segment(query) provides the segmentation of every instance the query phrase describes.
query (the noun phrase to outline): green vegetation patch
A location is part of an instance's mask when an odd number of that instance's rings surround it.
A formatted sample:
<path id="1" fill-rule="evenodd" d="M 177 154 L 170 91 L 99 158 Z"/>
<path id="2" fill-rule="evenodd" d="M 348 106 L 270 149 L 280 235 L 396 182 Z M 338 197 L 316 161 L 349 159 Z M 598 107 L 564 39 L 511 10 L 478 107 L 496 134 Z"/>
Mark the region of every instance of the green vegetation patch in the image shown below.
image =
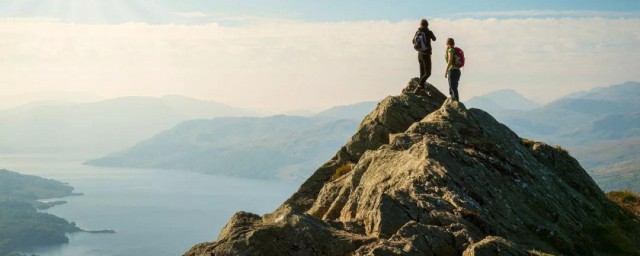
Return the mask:
<path id="1" fill-rule="evenodd" d="M 604 224 L 593 227 L 586 230 L 588 234 L 596 240 L 592 241 L 600 248 L 604 251 L 613 253 L 617 253 L 619 255 L 633 255 L 640 256 L 640 251 L 635 243 L 619 225 L 615 223 L 608 224 Z"/>
<path id="2" fill-rule="evenodd" d="M 0 255 L 20 255 L 14 252 L 37 246 L 53 245 L 69 242 L 65 233 L 81 231 L 74 223 L 47 213 L 38 212 L 36 207 L 52 206 L 58 203 L 43 203 L 35 200 L 61 197 L 73 195 L 73 187 L 58 181 L 12 172 L 5 170 L 0 170 Z"/>
<path id="3" fill-rule="evenodd" d="M 612 221 L 585 228 L 585 237 L 578 246 L 578 251 L 589 251 L 585 248 L 591 247 L 594 245 L 602 251 L 617 255 L 640 255 L 640 248 L 638 245 L 638 238 L 634 236 L 638 231 L 638 225 L 636 219 L 640 219 L 638 208 L 640 204 L 640 195 L 630 191 L 613 191 L 606 194 L 608 198 L 618 205 L 622 207 L 624 211 L 619 211 L 618 207 L 612 207 L 609 211 L 613 219 Z"/>
<path id="4" fill-rule="evenodd" d="M 28 202 L 22 201 L 4 201 L 0 203 L 0 255 L 4 255 L 16 250 L 24 249 L 34 246 L 52 245 L 56 244 L 67 243 L 68 239 L 65 233 L 81 231 L 73 222 L 70 223 L 64 219 L 55 216 L 51 214 L 39 212 Z"/>

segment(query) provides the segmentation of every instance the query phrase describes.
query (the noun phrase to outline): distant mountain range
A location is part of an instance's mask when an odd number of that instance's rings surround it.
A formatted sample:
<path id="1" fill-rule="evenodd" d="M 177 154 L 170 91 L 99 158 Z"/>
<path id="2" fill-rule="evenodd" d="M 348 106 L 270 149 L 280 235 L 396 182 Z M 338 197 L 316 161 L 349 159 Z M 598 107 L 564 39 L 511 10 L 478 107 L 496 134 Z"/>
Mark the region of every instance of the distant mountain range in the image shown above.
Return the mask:
<path id="1" fill-rule="evenodd" d="M 569 150 L 590 173 L 602 188 L 606 190 L 621 189 L 630 189 L 640 192 L 640 113 L 640 82 L 628 82 L 623 84 L 597 88 L 589 91 L 575 93 L 535 109 L 523 111 L 494 111 L 495 117 L 510 127 L 521 136 L 543 141 L 553 144 L 561 145 Z"/>
<path id="2" fill-rule="evenodd" d="M 506 113 L 496 113 L 497 119 L 511 127 L 521 135 L 568 147 L 582 146 L 597 143 L 604 140 L 628 138 L 640 135 L 637 130 L 640 126 L 640 101 L 635 98 L 640 97 L 640 83 L 633 82 L 601 88 L 597 88 L 590 91 L 573 94 L 532 110 Z"/>
<path id="3" fill-rule="evenodd" d="M 33 92 L 18 94 L 0 96 L 0 110 L 5 110 L 26 105 L 43 104 L 67 103 L 80 103 L 95 102 L 105 99 L 96 95 L 96 94 L 84 92 L 49 91 L 39 91 L 37 92 Z"/>
<path id="4" fill-rule="evenodd" d="M 570 148 L 584 146 L 610 140 L 616 140 L 640 136 L 640 82 L 628 82 L 623 84 L 597 88 L 587 91 L 573 93 L 545 105 L 540 105 L 511 90 L 502 90 L 475 97 L 465 102 L 468 107 L 480 108 L 488 112 L 522 136 L 527 137 Z"/>
<path id="5" fill-rule="evenodd" d="M 216 102 L 199 100 L 180 96 L 166 96 L 161 98 L 145 97 L 125 97 L 89 103 L 40 102 L 36 104 L 29 104 L 24 106 L 0 111 L 0 152 L 5 153 L 25 152 L 30 153 L 67 152 L 92 153 L 98 155 L 128 147 L 159 132 L 170 128 L 183 121 L 200 118 L 210 118 L 222 116 L 246 116 L 255 114 L 249 111 L 224 105 Z"/>
<path id="6" fill-rule="evenodd" d="M 376 106 L 372 101 L 357 104 L 332 108 L 310 117 L 288 116 L 282 115 L 260 118 L 216 118 L 208 120 L 194 120 L 184 122 L 172 129 L 163 132 L 130 148 L 100 158 L 87 161 L 86 164 L 99 166 L 177 169 L 224 175 L 259 178 L 301 179 L 307 176 L 312 170 L 307 167 L 320 164 L 337 151 L 353 132 L 362 118 Z"/>
<path id="7" fill-rule="evenodd" d="M 39 102 L 21 107 L 0 111 L 0 152 L 82 152 L 104 157 L 91 160 L 86 164 L 105 166 L 180 169 L 207 173 L 258 178 L 304 178 L 310 171 L 304 166 L 315 166 L 334 153 L 353 131 L 362 118 L 377 106 L 377 102 L 366 102 L 336 107 L 305 117 L 290 116 L 254 117 L 255 113 L 213 102 L 178 96 L 166 96 L 161 98 L 139 97 L 126 97 L 90 103 Z M 468 107 L 480 108 L 492 114 L 496 119 L 510 127 L 521 136 L 562 146 L 571 151 L 603 187 L 610 189 L 620 188 L 617 173 L 639 173 L 640 161 L 636 160 L 634 151 L 640 142 L 640 83 L 629 82 L 621 84 L 574 93 L 542 106 L 512 90 L 502 90 L 475 97 L 465 102 Z M 627 178 L 624 188 L 640 189 L 640 178 L 630 183 Z"/>
<path id="8" fill-rule="evenodd" d="M 474 97 L 465 102 L 466 105 L 470 107 L 482 109 L 488 112 L 501 113 L 507 111 L 530 110 L 540 107 L 540 104 L 526 98 L 514 90 L 504 89 L 505 90 L 500 90 L 479 96 Z"/>
<path id="9" fill-rule="evenodd" d="M 361 119 L 376 106 L 377 102 L 364 102 L 352 105 L 335 107 L 308 117 L 277 116 L 264 118 L 219 118 L 186 122 L 125 150 L 86 162 L 93 165 L 110 166 L 181 169 L 208 173 L 260 178 L 304 178 L 310 171 L 303 166 L 314 166 L 335 152 L 353 131 Z M 465 104 L 469 107 L 482 108 L 510 127 L 521 136 L 563 146 L 571 151 L 605 189 L 619 189 L 618 177 L 613 173 L 640 173 L 640 161 L 635 157 L 640 139 L 640 83 L 630 82 L 624 84 L 598 88 L 589 91 L 572 94 L 542 106 L 512 90 L 503 90 L 472 98 Z M 631 186 L 628 181 L 624 188 L 640 190 L 640 176 Z"/>
<path id="10" fill-rule="evenodd" d="M 322 118 L 345 119 L 360 119 L 364 117 L 371 112 L 371 110 L 375 108 L 379 101 L 373 101 L 369 102 L 364 102 L 348 105 L 332 107 L 332 108 L 322 111 L 314 115 L 314 117 Z"/>

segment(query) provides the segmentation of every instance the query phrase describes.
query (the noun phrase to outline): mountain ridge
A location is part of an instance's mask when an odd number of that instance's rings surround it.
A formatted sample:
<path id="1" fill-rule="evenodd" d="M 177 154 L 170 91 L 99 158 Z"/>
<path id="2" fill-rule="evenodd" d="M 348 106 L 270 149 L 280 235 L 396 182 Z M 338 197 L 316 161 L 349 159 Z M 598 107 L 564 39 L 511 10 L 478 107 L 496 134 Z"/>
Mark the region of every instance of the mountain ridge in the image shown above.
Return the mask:
<path id="1" fill-rule="evenodd" d="M 473 97 L 465 102 L 469 106 L 483 109 L 491 113 L 492 112 L 487 110 L 503 111 L 509 110 L 516 111 L 532 110 L 541 106 L 541 105 L 523 96 L 523 95 L 512 89 L 502 89 Z"/>
<path id="2" fill-rule="evenodd" d="M 326 117 L 342 119 L 354 119 L 352 118 L 360 119 L 367 115 L 373 108 L 377 103 L 377 101 L 368 101 L 364 102 L 361 102 L 353 104 L 344 105 L 332 107 L 328 109 L 322 111 L 313 115 L 315 117 Z"/>
<path id="3" fill-rule="evenodd" d="M 629 96 L 634 96 L 631 98 L 635 99 L 635 104 L 639 103 L 640 101 L 637 97 L 640 96 L 640 82 L 633 81 L 629 81 L 624 83 L 612 85 L 604 87 L 597 87 L 589 90 L 578 92 L 572 93 L 561 98 L 561 99 L 574 98 L 586 98 L 590 99 L 611 100 L 615 101 L 621 98 L 625 98 Z"/>
<path id="4" fill-rule="evenodd" d="M 297 191 L 274 212 L 263 216 L 242 212 L 234 215 L 215 241 L 195 246 L 184 255 L 369 255 L 546 255 L 550 254 L 581 255 L 640 255 L 640 225 L 609 200 L 577 162 L 564 150 L 521 138 L 481 109 L 467 109 L 463 104 L 449 100 L 430 84 L 426 89 L 432 93 L 411 93 L 417 85 L 417 80 L 412 80 L 399 96 L 388 96 L 363 120 L 351 140 L 304 182 Z M 606 238 L 615 235 L 616 240 Z"/>
<path id="5" fill-rule="evenodd" d="M 551 102 L 539 108 L 515 113 L 495 113 L 498 120 L 505 123 L 522 135 L 536 139 L 548 141 L 568 147 L 583 146 L 591 141 L 596 142 L 608 136 L 600 134 L 590 133 L 588 125 L 601 119 L 612 118 L 617 115 L 624 115 L 626 118 L 619 118 L 631 123 L 626 126 L 631 129 L 638 127 L 638 122 L 633 122 L 633 115 L 637 113 L 640 106 L 640 101 L 636 99 L 640 96 L 640 82 L 630 82 L 622 84 L 595 88 L 591 90 L 572 94 Z M 633 131 L 625 132 L 625 134 L 635 136 Z"/>
<path id="6" fill-rule="evenodd" d="M 343 144 L 357 125 L 357 121 L 345 119 L 339 120 L 294 116 L 279 115 L 268 117 L 223 117 L 206 120 L 192 120 L 183 122 L 171 129 L 162 132 L 129 148 L 87 161 L 84 164 L 106 167 L 152 168 L 184 170 L 212 174 L 251 178 L 261 178 L 300 179 L 306 177 L 309 173 L 301 167 L 308 165 L 319 165 L 332 154 L 336 146 Z"/>

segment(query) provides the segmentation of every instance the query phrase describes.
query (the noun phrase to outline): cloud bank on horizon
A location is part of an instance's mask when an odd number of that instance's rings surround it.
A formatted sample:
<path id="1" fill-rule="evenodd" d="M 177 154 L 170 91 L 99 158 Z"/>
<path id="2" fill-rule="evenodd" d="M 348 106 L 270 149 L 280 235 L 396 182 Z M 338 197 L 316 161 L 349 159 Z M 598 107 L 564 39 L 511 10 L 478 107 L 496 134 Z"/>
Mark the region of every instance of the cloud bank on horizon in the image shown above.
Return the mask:
<path id="1" fill-rule="evenodd" d="M 199 9 L 174 9 L 166 15 L 179 19 L 198 20 L 198 23 L 110 22 L 82 22 L 44 15 L 0 18 L 0 68 L 3 72 L 0 81 L 4 95 L 43 91 L 67 91 L 90 92 L 104 97 L 178 94 L 219 101 L 231 105 L 277 112 L 295 109 L 319 109 L 331 106 L 378 99 L 398 92 L 403 84 L 418 73 L 416 55 L 410 42 L 418 20 L 373 20 L 319 21 L 257 16 L 253 14 L 215 15 Z M 461 82 L 462 99 L 499 89 L 510 88 L 536 99 L 547 101 L 574 91 L 632 80 L 640 80 L 640 30 L 640 16 L 632 9 L 624 11 L 611 10 L 589 11 L 555 10 L 481 11 L 430 19 L 430 24 L 438 39 L 434 44 L 432 83 L 446 92 L 446 81 L 444 77 L 444 42 L 447 37 L 453 37 L 469 58 Z"/>

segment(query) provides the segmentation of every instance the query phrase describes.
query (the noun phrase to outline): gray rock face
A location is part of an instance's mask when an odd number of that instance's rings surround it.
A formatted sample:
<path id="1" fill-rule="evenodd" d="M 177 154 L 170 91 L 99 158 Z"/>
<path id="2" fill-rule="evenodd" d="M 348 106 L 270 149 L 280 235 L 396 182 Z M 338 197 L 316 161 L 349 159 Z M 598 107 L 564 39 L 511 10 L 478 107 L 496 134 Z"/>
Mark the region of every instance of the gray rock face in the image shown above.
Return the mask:
<path id="1" fill-rule="evenodd" d="M 448 100 L 432 86 L 427 87 L 430 93 L 409 94 L 416 85 L 413 79 L 400 96 L 386 98 L 363 121 L 352 139 L 328 162 L 319 169 L 275 212 L 261 216 L 240 212 L 232 218 L 215 242 L 196 245 L 184 255 L 472 255 L 640 255 L 640 225 L 606 198 L 590 177 L 566 151 L 543 144 L 522 139 L 482 110 L 465 108 L 463 104 Z"/>
<path id="2" fill-rule="evenodd" d="M 298 212 L 304 212 L 313 204 L 320 190 L 339 167 L 347 163 L 356 163 L 366 150 L 374 150 L 385 144 L 389 143 L 389 134 L 404 132 L 409 126 L 423 118 L 440 107 L 447 97 L 428 83 L 426 90 L 421 90 L 416 94 L 412 93 L 418 85 L 417 80 L 413 79 L 408 84 L 401 95 L 386 98 L 379 103 L 375 110 L 365 117 L 352 137 L 345 146 L 341 148 L 333 158 L 318 169 L 277 211 L 281 211 L 285 208 Z"/>

